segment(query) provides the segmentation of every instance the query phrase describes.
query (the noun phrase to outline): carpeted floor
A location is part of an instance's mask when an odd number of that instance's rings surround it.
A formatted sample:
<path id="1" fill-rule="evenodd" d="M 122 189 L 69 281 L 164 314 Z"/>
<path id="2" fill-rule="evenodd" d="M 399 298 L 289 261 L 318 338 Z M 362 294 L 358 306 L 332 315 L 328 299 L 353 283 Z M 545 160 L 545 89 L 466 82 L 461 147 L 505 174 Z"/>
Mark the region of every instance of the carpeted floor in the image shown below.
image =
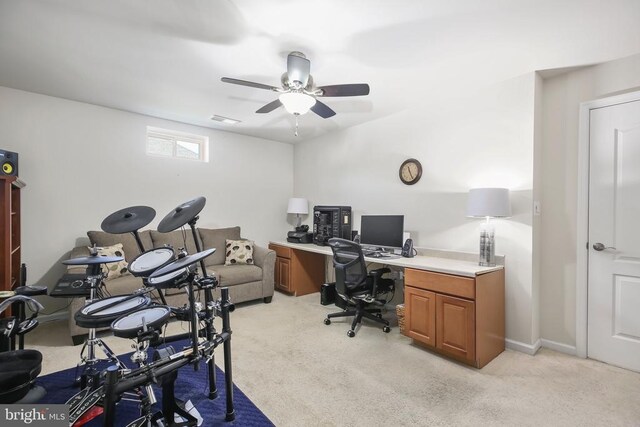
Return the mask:
<path id="1" fill-rule="evenodd" d="M 225 377 L 223 372 L 216 366 L 216 385 L 220 396 L 213 400 L 207 400 L 208 385 L 205 365 L 201 362 L 199 371 L 194 371 L 193 367 L 188 365 L 178 370 L 178 379 L 175 384 L 175 396 L 184 402 L 191 401 L 205 421 L 202 425 L 211 426 L 224 426 L 229 424 L 225 421 L 226 409 Z M 75 367 L 38 377 L 38 383 L 48 391 L 45 397 L 40 403 L 65 403 L 80 390 L 74 383 L 77 373 Z M 234 408 L 236 416 L 233 425 L 242 426 L 271 426 L 272 424 L 266 417 L 246 396 L 241 390 L 234 386 L 233 397 Z M 117 404 L 115 422 L 117 426 L 128 424 L 140 416 L 139 402 L 122 400 Z M 160 410 L 162 403 L 162 387 L 154 385 L 153 387 L 158 403 L 155 410 Z M 131 361 L 130 354 L 120 355 L 119 359 L 130 368 L 138 366 Z M 103 425 L 103 417 L 101 416 L 90 421 L 86 427 L 97 427 Z M 190 344 L 186 340 L 169 344 L 179 351 Z M 109 365 L 105 361 L 99 369 L 104 369 Z M 149 350 L 149 357 L 152 357 L 152 350 Z"/>
<path id="2" fill-rule="evenodd" d="M 640 426 L 640 374 L 590 360 L 586 360 L 543 349 L 535 357 L 507 350 L 483 369 L 477 370 L 441 357 L 413 344 L 395 328 L 387 335 L 379 327 L 368 323 L 358 330 L 355 338 L 347 338 L 348 320 L 336 320 L 329 326 L 322 324 L 326 313 L 336 311 L 336 307 L 319 305 L 319 294 L 295 298 L 276 293 L 271 304 L 256 303 L 242 305 L 232 314 L 234 382 L 269 419 L 278 426 L 467 425 L 548 426 Z M 27 345 L 44 352 L 44 374 L 71 367 L 77 363 L 80 347 L 72 347 L 65 321 L 42 325 L 27 337 Z M 108 336 L 107 341 L 118 354 L 130 351 L 130 341 Z M 183 331 L 181 323 L 171 323 L 169 333 Z M 222 359 L 221 351 L 217 359 L 220 366 Z"/>

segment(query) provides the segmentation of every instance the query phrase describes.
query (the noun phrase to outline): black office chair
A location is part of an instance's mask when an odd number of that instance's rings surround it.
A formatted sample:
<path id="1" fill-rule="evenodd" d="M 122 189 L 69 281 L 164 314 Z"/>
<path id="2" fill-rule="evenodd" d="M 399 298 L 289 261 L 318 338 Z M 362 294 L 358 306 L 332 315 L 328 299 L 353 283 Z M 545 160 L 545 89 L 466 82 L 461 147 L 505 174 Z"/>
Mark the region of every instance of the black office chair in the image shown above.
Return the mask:
<path id="1" fill-rule="evenodd" d="M 327 241 L 333 252 L 333 264 L 335 268 L 336 282 L 336 305 L 343 308 L 342 312 L 328 314 L 324 322 L 327 326 L 331 324 L 330 318 L 355 316 L 350 329 L 346 334 L 350 337 L 355 337 L 355 328 L 361 322 L 363 317 L 385 325 L 382 330 L 386 333 L 390 332 L 389 321 L 382 319 L 381 307 L 385 304 L 386 300 L 376 299 L 379 295 L 388 293 L 394 290 L 395 283 L 392 279 L 382 278 L 383 274 L 391 272 L 389 268 L 381 268 L 367 272 L 366 265 L 360 244 L 347 240 L 338 238 L 333 238 Z M 369 306 L 378 306 L 373 309 Z"/>

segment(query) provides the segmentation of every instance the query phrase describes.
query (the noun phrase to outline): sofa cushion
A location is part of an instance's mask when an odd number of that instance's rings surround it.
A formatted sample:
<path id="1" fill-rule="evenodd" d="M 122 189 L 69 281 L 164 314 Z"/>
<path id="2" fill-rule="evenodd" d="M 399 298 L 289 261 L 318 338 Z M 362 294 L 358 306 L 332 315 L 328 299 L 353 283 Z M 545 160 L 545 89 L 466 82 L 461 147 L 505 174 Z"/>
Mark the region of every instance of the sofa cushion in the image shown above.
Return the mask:
<path id="1" fill-rule="evenodd" d="M 106 289 L 111 295 L 120 295 L 131 294 L 135 290 L 143 288 L 144 286 L 141 278 L 136 277 L 128 273 L 118 278 L 109 281 L 105 283 Z M 155 291 L 152 295 L 158 295 Z"/>
<path id="2" fill-rule="evenodd" d="M 226 258 L 225 265 L 231 265 L 246 264 L 250 265 L 254 264 L 253 255 L 253 248 L 254 242 L 249 240 L 226 240 Z"/>
<path id="3" fill-rule="evenodd" d="M 215 274 L 218 278 L 220 286 L 232 286 L 238 284 L 242 284 L 262 280 L 262 269 L 254 265 L 232 265 L 228 266 L 224 265 L 218 266 L 210 266 L 207 270 L 209 274 Z"/>
<path id="4" fill-rule="evenodd" d="M 206 266 L 225 264 L 225 250 L 226 240 L 237 240 L 241 238 L 241 230 L 239 226 L 236 227 L 213 229 L 200 228 L 198 229 L 203 246 L 204 249 L 216 248 L 216 252 L 204 260 Z"/>
<path id="5" fill-rule="evenodd" d="M 151 232 L 151 240 L 152 238 L 154 248 L 159 248 L 169 244 L 177 253 L 180 248 L 185 248 L 189 254 L 195 254 L 197 251 L 191 230 L 187 229 L 186 231 L 186 248 L 185 245 L 185 241 L 182 230 L 177 230 L 167 233 L 163 233 L 153 230 Z"/>
<path id="6" fill-rule="evenodd" d="M 106 276 L 105 280 L 112 280 L 119 277 L 128 272 L 127 268 L 128 264 L 125 260 L 106 264 L 101 264 L 102 271 Z M 112 246 L 100 247 L 96 247 L 99 256 L 112 257 L 112 256 L 121 257 L 126 257 L 126 252 L 125 254 L 121 242 Z"/>
<path id="7" fill-rule="evenodd" d="M 134 237 L 131 233 L 117 234 L 111 234 L 100 231 L 90 231 L 86 233 L 92 245 L 101 246 L 101 247 L 112 246 L 121 242 L 125 255 L 125 259 L 129 264 L 136 256 L 140 255 L 140 251 Z M 151 239 L 150 230 L 146 230 L 139 233 L 140 238 L 146 251 L 154 247 Z"/>

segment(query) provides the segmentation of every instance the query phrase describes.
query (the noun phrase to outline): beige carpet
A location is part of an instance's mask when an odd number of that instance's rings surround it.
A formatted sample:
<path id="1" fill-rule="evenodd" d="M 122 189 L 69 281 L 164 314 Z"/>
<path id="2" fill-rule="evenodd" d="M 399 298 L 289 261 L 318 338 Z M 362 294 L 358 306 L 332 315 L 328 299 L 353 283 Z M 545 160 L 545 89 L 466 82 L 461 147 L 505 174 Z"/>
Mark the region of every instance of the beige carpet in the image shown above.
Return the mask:
<path id="1" fill-rule="evenodd" d="M 591 360 L 585 360 L 544 349 L 534 357 L 508 350 L 480 371 L 470 368 L 431 353 L 413 344 L 395 328 L 387 335 L 378 326 L 367 323 L 358 330 L 355 338 L 347 338 L 348 320 L 336 320 L 329 327 L 323 324 L 324 315 L 337 309 L 333 306 L 320 306 L 318 294 L 295 298 L 276 293 L 271 304 L 245 304 L 232 313 L 234 381 L 277 426 L 474 425 L 640 426 L 640 375 Z M 43 374 L 74 366 L 78 362 L 80 346 L 71 348 L 66 322 L 53 322 L 42 325 L 27 337 L 27 345 L 42 351 L 45 358 Z M 130 351 L 130 341 L 109 336 L 106 340 L 117 353 Z M 168 332 L 177 332 L 183 329 L 180 323 L 171 323 Z M 218 354 L 218 364 L 222 365 L 222 351 Z"/>

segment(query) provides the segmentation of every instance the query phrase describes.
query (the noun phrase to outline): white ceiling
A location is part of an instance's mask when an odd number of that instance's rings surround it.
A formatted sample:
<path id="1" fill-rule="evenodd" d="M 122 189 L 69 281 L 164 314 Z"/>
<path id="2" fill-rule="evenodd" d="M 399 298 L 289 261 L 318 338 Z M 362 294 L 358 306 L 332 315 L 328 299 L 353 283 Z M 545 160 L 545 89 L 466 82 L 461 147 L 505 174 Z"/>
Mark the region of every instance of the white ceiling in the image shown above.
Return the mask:
<path id="1" fill-rule="evenodd" d="M 295 142 L 386 116 L 418 103 L 429 102 L 536 70 L 596 63 L 640 52 L 640 0 L 349 0 L 302 1 L 298 0 L 0 0 L 0 85 L 280 141 Z M 367 97 L 323 99 L 338 115 L 326 120 L 311 113 L 300 117 L 300 137 L 293 136 L 293 117 L 281 109 L 261 116 L 253 112 L 276 97 L 274 92 L 221 83 L 223 75 L 278 86 L 281 74 L 286 70 L 286 55 L 293 50 L 303 51 L 311 61 L 311 72 L 317 84 L 370 83 L 372 93 Z M 225 125 L 209 120 L 213 114 L 239 119 L 241 124 Z"/>

